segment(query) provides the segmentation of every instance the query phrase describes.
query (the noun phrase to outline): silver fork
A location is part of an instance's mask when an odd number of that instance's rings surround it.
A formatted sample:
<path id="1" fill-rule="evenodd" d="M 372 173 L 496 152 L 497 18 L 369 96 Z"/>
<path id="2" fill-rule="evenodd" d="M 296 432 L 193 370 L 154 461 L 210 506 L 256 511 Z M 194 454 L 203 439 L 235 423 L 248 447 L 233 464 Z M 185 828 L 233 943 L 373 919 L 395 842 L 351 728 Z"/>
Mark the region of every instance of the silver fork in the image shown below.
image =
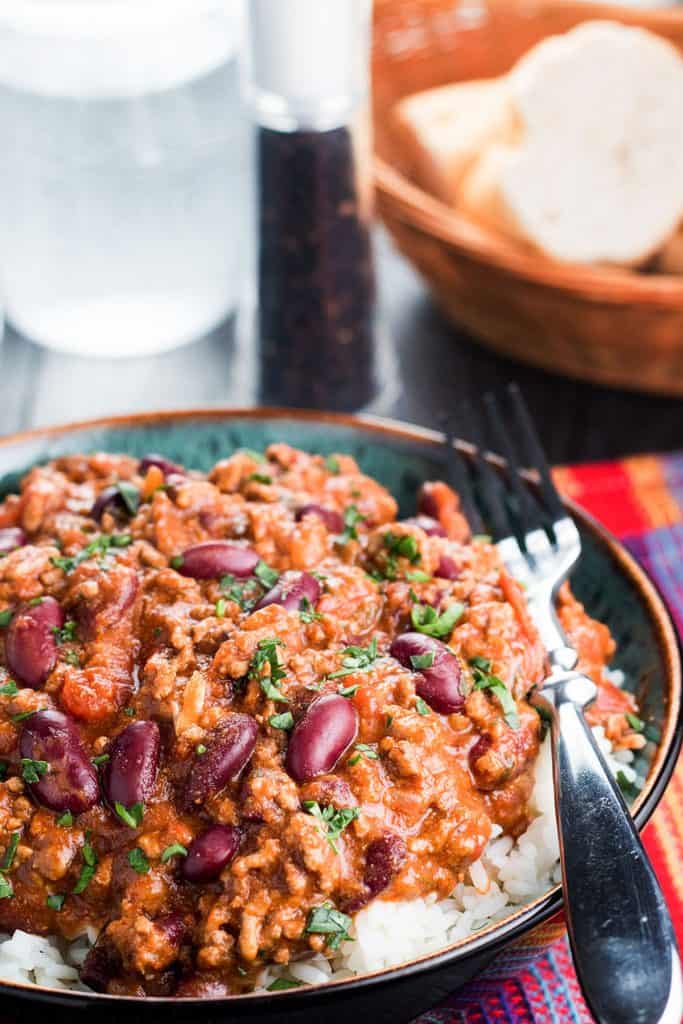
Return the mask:
<path id="1" fill-rule="evenodd" d="M 551 722 L 556 812 L 559 836 L 566 917 L 577 975 L 590 1008 L 600 1024 L 682 1024 L 683 992 L 680 961 L 672 923 L 660 888 L 620 790 L 599 749 L 582 712 L 598 695 L 594 682 L 576 670 L 577 655 L 564 634 L 556 612 L 557 592 L 581 557 L 581 539 L 554 486 L 541 445 L 519 390 L 513 385 L 509 389 L 511 417 L 504 418 L 493 395 L 486 395 L 484 403 L 492 440 L 506 460 L 497 467 L 484 455 L 477 416 L 467 415 L 475 447 L 469 460 L 448 437 L 447 456 L 450 480 L 460 495 L 462 507 L 473 533 L 483 533 L 488 525 L 507 571 L 525 586 L 529 610 L 548 654 L 549 674 L 530 699 Z M 520 462 L 536 471 L 536 488 L 521 475 Z M 521 446 L 521 459 L 516 458 L 514 441 L 505 423 L 514 427 Z"/>

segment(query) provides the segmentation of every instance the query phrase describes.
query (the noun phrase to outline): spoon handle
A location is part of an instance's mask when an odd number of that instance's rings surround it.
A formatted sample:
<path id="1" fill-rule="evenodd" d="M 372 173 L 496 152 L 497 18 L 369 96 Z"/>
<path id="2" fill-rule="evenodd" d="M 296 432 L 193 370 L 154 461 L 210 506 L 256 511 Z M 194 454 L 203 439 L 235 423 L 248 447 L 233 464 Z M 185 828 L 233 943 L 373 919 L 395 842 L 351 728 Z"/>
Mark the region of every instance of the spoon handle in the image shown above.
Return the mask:
<path id="1" fill-rule="evenodd" d="M 576 971 L 588 1003 L 599 1024 L 680 1024 L 683 1017 L 683 991 L 680 962 L 673 927 L 658 881 L 621 794 L 585 720 L 582 709 L 595 692 L 594 683 L 577 673 L 566 673 L 550 680 L 540 693 L 554 707 L 552 729 L 557 822 L 559 831 L 566 914 Z"/>

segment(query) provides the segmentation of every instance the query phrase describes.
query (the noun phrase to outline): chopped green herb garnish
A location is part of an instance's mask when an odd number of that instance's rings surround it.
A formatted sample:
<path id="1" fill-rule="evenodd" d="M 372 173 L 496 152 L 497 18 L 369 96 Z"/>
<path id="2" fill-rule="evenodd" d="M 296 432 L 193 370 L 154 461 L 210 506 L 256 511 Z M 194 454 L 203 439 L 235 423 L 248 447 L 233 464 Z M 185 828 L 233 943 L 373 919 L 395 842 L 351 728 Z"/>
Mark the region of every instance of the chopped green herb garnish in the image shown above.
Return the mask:
<path id="1" fill-rule="evenodd" d="M 203 743 L 201 743 L 196 746 L 195 750 L 198 756 L 199 755 L 200 756 L 206 753 L 207 748 L 206 747 Z"/>
<path id="2" fill-rule="evenodd" d="M 349 758 L 348 765 L 353 766 L 359 762 L 363 756 L 370 760 L 379 760 L 379 755 L 373 747 L 367 744 L 361 743 L 355 745 L 354 750 L 357 752 Z"/>
<path id="3" fill-rule="evenodd" d="M 416 539 L 412 534 L 398 535 L 388 532 L 383 537 L 384 545 L 388 552 L 385 576 L 389 579 L 395 579 L 397 570 L 397 559 L 404 556 L 413 564 L 420 561 L 421 556 Z"/>
<path id="4" fill-rule="evenodd" d="M 258 644 L 250 666 L 249 677 L 259 679 L 262 691 L 268 699 L 285 703 L 289 700 L 279 691 L 277 684 L 286 677 L 286 672 L 278 661 L 277 646 L 285 646 L 282 640 L 276 637 L 262 639 Z M 269 669 L 269 675 L 263 675 L 263 670 L 267 665 Z"/>
<path id="5" fill-rule="evenodd" d="M 356 646 L 350 646 L 345 648 L 342 652 L 344 656 L 342 663 L 342 668 L 332 673 L 327 674 L 329 679 L 341 678 L 358 671 L 368 671 L 372 669 L 377 658 L 377 641 L 374 637 L 368 647 L 364 648 Z"/>
<path id="6" fill-rule="evenodd" d="M 289 731 L 294 726 L 294 719 L 291 712 L 287 711 L 280 714 L 273 715 L 269 719 L 269 724 L 274 728 L 285 731 Z"/>
<path id="7" fill-rule="evenodd" d="M 475 689 L 484 690 L 490 690 L 497 698 L 503 710 L 506 723 L 515 730 L 519 728 L 520 723 L 514 699 L 510 691 L 503 681 L 497 677 L 492 675 L 485 675 L 480 672 L 475 674 Z"/>
<path id="8" fill-rule="evenodd" d="M 343 518 L 344 524 L 344 529 L 342 534 L 338 536 L 338 542 L 343 545 L 347 544 L 351 539 L 358 539 L 358 534 L 357 527 L 360 522 L 365 521 L 366 517 L 362 515 L 355 504 L 348 506 L 345 510 Z"/>
<path id="9" fill-rule="evenodd" d="M 27 710 L 29 711 L 21 712 L 11 716 L 11 721 L 14 723 L 18 723 L 27 719 L 37 713 L 35 710 Z"/>
<path id="10" fill-rule="evenodd" d="M 428 652 L 423 654 L 411 655 L 410 658 L 411 667 L 416 670 L 430 669 L 434 662 L 434 652 Z"/>
<path id="11" fill-rule="evenodd" d="M 61 911 L 66 898 L 66 894 L 60 893 L 49 894 L 46 900 L 46 905 L 51 909 L 57 912 Z"/>
<path id="12" fill-rule="evenodd" d="M 12 609 L 6 609 L 0 613 L 0 627 L 2 628 L 7 627 L 10 623 L 13 617 L 14 613 Z"/>
<path id="13" fill-rule="evenodd" d="M 133 829 L 140 827 L 144 816 L 144 805 L 140 802 L 133 803 L 130 808 L 126 808 L 123 804 L 115 801 L 114 809 L 118 817 L 128 826 Z"/>
<path id="14" fill-rule="evenodd" d="M 406 579 L 411 582 L 432 582 L 433 577 L 420 570 L 415 570 L 406 572 Z"/>
<path id="15" fill-rule="evenodd" d="M 247 480 L 257 482 L 266 485 L 272 484 L 272 477 L 267 474 L 257 472 L 253 472 L 248 476 Z"/>
<path id="16" fill-rule="evenodd" d="M 489 659 L 479 656 L 473 656 L 469 661 L 469 665 L 474 669 L 476 669 L 486 674 L 490 673 L 492 667 L 492 663 Z"/>
<path id="17" fill-rule="evenodd" d="M 312 908 L 309 914 L 305 930 L 309 934 L 323 934 L 328 936 L 327 945 L 332 950 L 336 950 L 343 941 L 350 939 L 348 930 L 352 922 L 350 917 L 337 910 L 330 904 L 324 904 L 321 906 Z"/>
<path id="18" fill-rule="evenodd" d="M 265 990 L 271 992 L 282 991 L 297 988 L 302 986 L 303 982 L 290 978 L 281 977 L 274 980 Z"/>
<path id="19" fill-rule="evenodd" d="M 76 635 L 77 625 L 75 620 L 69 619 L 65 623 L 63 627 L 53 627 L 53 631 L 57 643 L 61 645 L 68 642 L 72 642 L 76 640 Z"/>
<path id="20" fill-rule="evenodd" d="M 99 766 L 108 762 L 110 758 L 110 754 L 105 753 L 95 757 L 91 759 L 91 763 L 96 766 Z"/>
<path id="21" fill-rule="evenodd" d="M 416 630 L 432 637 L 441 638 L 450 635 L 455 625 L 464 614 L 464 606 L 459 603 L 452 603 L 440 615 L 435 608 L 429 605 L 415 604 L 411 611 L 411 622 Z"/>
<path id="22" fill-rule="evenodd" d="M 335 455 L 328 455 L 324 460 L 324 464 L 326 469 L 331 473 L 336 475 L 340 473 L 341 468 L 338 459 Z"/>
<path id="23" fill-rule="evenodd" d="M 49 765 L 47 761 L 43 760 L 36 760 L 28 758 L 21 758 L 22 774 L 24 781 L 30 784 L 38 783 L 41 777 L 45 775 L 49 770 Z"/>
<path id="24" fill-rule="evenodd" d="M 28 601 L 29 607 L 35 607 L 40 606 L 43 602 L 44 598 L 41 596 L 32 599 Z"/>
<path id="25" fill-rule="evenodd" d="M 178 555 L 172 557 L 169 562 L 171 568 L 177 571 L 182 568 L 184 560 L 182 555 Z"/>
<path id="26" fill-rule="evenodd" d="M 232 574 L 226 574 L 220 581 L 221 588 L 225 591 L 227 599 L 237 604 L 241 610 L 247 612 L 251 611 L 263 593 L 262 585 L 254 578 L 238 581 Z"/>
<path id="27" fill-rule="evenodd" d="M 14 894 L 12 885 L 10 881 L 0 874 L 0 900 L 11 898 Z"/>
<path id="28" fill-rule="evenodd" d="M 81 667 L 81 663 L 80 658 L 78 652 L 72 650 L 68 650 L 64 656 L 64 661 L 68 664 L 74 667 L 79 668 Z"/>
<path id="29" fill-rule="evenodd" d="M 337 855 L 339 852 L 336 841 L 347 826 L 359 816 L 361 810 L 357 807 L 336 809 L 331 805 L 321 808 L 317 801 L 304 801 L 302 805 L 305 811 L 316 819 L 319 824 L 319 832 L 324 835 L 327 841 Z"/>
<path id="30" fill-rule="evenodd" d="M 625 717 L 628 723 L 634 731 L 639 732 L 643 732 L 645 726 L 643 721 L 635 715 L 629 712 L 626 712 Z"/>
<path id="31" fill-rule="evenodd" d="M 122 713 L 128 717 L 133 717 L 135 713 L 135 712 L 133 708 L 125 708 Z"/>
<path id="32" fill-rule="evenodd" d="M 13 696 L 17 694 L 19 689 L 15 681 L 13 680 L 8 680 L 4 685 L 0 686 L 0 695 L 7 696 Z"/>
<path id="33" fill-rule="evenodd" d="M 188 852 L 185 846 L 179 843 L 174 843 L 165 848 L 161 855 L 161 863 L 167 863 L 173 856 L 187 856 Z"/>
<path id="34" fill-rule="evenodd" d="M 71 827 L 73 824 L 73 815 L 71 811 L 67 809 L 56 821 L 57 825 L 64 827 Z"/>
<path id="35" fill-rule="evenodd" d="M 215 616 L 222 619 L 225 615 L 226 605 L 226 601 L 224 598 L 220 598 L 215 605 Z"/>
<path id="36" fill-rule="evenodd" d="M 618 784 L 622 792 L 627 799 L 633 800 L 638 796 L 640 791 L 638 787 L 631 781 L 623 770 L 619 770 L 617 773 L 616 778 Z"/>
<path id="37" fill-rule="evenodd" d="M 264 561 L 260 560 L 255 567 L 253 573 L 257 580 L 268 590 L 272 588 L 277 582 L 279 578 L 279 573 L 275 570 L 269 567 Z"/>
<path id="38" fill-rule="evenodd" d="M 107 555 L 112 553 L 112 549 L 120 549 L 129 546 L 133 540 L 132 536 L 124 534 L 114 535 L 102 534 L 75 555 L 71 557 L 53 557 L 50 562 L 69 575 L 81 563 L 98 554 L 103 558 Z"/>
<path id="39" fill-rule="evenodd" d="M 0 862 L 0 872 L 9 871 L 13 864 L 20 837 L 20 831 L 15 831 L 10 837 L 2 862 Z"/>
<path id="40" fill-rule="evenodd" d="M 322 615 L 316 612 L 308 597 L 302 597 L 299 608 L 299 614 L 301 621 L 305 624 L 309 624 L 317 620 L 322 620 Z"/>
<path id="41" fill-rule="evenodd" d="M 418 697 L 416 699 L 416 709 L 418 713 L 422 716 L 427 716 L 430 714 L 430 710 L 428 706 L 422 698 Z"/>
<path id="42" fill-rule="evenodd" d="M 140 493 L 137 487 L 127 481 L 118 481 L 115 486 L 124 503 L 126 509 L 130 517 L 134 517 L 137 513 L 140 505 Z"/>
<path id="43" fill-rule="evenodd" d="M 351 698 L 355 695 L 359 688 L 359 684 L 348 686 L 340 686 L 338 689 L 338 693 L 342 696 L 347 698 Z"/>
<path id="44" fill-rule="evenodd" d="M 390 729 L 393 723 L 393 716 L 391 715 L 387 715 L 386 717 L 385 726 L 387 730 Z"/>
<path id="45" fill-rule="evenodd" d="M 92 879 L 96 871 L 98 860 L 94 849 L 86 837 L 82 849 L 82 854 L 84 863 L 80 874 L 75 886 L 72 890 L 72 894 L 80 894 L 85 890 Z"/>
<path id="46" fill-rule="evenodd" d="M 146 874 L 150 868 L 149 862 L 143 850 L 137 847 L 129 851 L 127 858 L 132 868 L 139 874 Z"/>

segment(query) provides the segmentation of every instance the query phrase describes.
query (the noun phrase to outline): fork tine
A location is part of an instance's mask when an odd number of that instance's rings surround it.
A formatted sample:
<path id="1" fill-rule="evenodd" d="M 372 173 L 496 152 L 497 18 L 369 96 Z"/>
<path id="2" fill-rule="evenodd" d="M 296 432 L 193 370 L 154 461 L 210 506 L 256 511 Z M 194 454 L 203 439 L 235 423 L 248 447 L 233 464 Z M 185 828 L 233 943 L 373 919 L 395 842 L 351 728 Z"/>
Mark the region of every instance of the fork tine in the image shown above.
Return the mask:
<path id="1" fill-rule="evenodd" d="M 508 466 L 507 478 L 511 488 L 517 500 L 519 517 L 524 534 L 542 527 L 543 513 L 542 508 L 535 501 L 526 483 L 520 475 L 520 467 L 511 441 L 509 432 L 504 429 L 502 416 L 499 405 L 494 395 L 490 392 L 484 395 L 484 403 L 488 417 L 489 424 L 496 447 L 506 459 Z"/>
<path id="2" fill-rule="evenodd" d="M 483 436 L 476 416 L 470 402 L 466 401 L 464 405 L 466 421 L 469 425 L 472 441 L 475 446 L 474 464 L 481 492 L 488 515 L 488 520 L 494 535 L 494 539 L 499 540 L 512 534 L 504 499 L 502 486 L 496 472 L 484 456 Z"/>
<path id="3" fill-rule="evenodd" d="M 529 462 L 529 466 L 536 469 L 539 475 L 542 495 L 546 506 L 553 519 L 564 518 L 567 514 L 557 490 L 553 482 L 543 448 L 528 409 L 517 384 L 510 383 L 508 390 L 512 404 L 515 419 L 524 449 L 524 456 Z"/>
<path id="4" fill-rule="evenodd" d="M 455 417 L 451 417 L 445 428 L 446 442 L 446 455 L 447 481 L 459 495 L 461 510 L 468 524 L 473 535 L 484 533 L 484 527 L 482 519 L 475 502 L 474 493 L 467 460 L 455 445 L 456 431 Z"/>

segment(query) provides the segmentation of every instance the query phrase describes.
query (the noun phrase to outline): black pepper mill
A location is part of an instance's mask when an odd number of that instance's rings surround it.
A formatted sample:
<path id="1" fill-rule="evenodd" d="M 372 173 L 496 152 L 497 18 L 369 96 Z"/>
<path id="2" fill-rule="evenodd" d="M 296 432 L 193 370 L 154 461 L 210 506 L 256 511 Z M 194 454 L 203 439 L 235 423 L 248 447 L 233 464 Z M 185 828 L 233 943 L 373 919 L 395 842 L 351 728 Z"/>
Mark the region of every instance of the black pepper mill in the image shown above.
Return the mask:
<path id="1" fill-rule="evenodd" d="M 374 396 L 373 349 L 374 276 L 369 228 L 370 206 L 369 136 L 367 110 L 370 0 L 250 0 L 247 93 L 255 123 L 257 232 L 255 307 L 252 315 L 259 372 L 259 399 L 262 403 L 350 410 L 364 406 Z"/>

